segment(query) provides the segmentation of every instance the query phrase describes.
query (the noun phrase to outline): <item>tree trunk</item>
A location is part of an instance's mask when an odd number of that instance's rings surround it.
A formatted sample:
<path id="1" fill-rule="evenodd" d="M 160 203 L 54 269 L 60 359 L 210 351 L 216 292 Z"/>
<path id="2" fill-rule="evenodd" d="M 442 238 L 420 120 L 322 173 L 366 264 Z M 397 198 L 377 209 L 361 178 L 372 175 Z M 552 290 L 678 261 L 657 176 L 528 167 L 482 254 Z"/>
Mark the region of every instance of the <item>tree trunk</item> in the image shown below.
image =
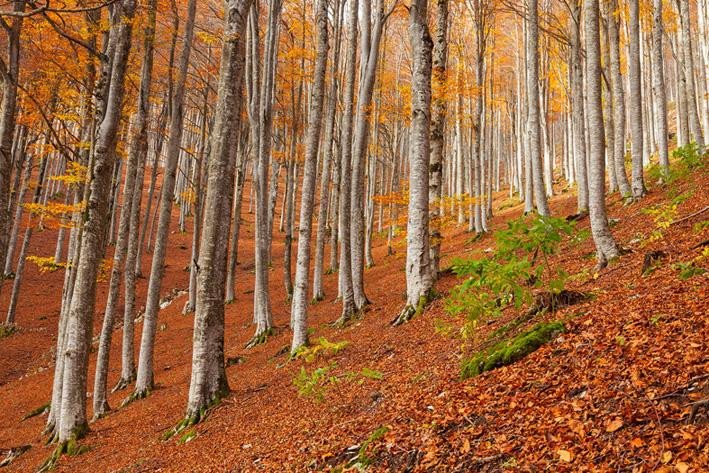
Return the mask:
<path id="1" fill-rule="evenodd" d="M 653 90 L 655 98 L 655 105 L 657 109 L 657 143 L 660 165 L 665 172 L 669 171 L 668 137 L 667 101 L 665 88 L 664 67 L 663 36 L 664 35 L 662 13 L 663 11 L 662 0 L 653 0 L 653 14 L 652 53 L 654 64 L 652 71 Z"/>
<path id="2" fill-rule="evenodd" d="M 547 202 L 543 177 L 540 130 L 539 71 L 538 39 L 539 35 L 538 18 L 538 0 L 528 0 L 529 16 L 526 41 L 526 48 L 528 65 L 527 86 L 527 97 L 529 105 L 528 118 L 529 153 L 531 158 L 533 185 L 536 207 L 539 214 L 545 216 L 550 214 Z"/>
<path id="3" fill-rule="evenodd" d="M 347 323 L 355 314 L 357 308 L 353 288 L 351 260 L 351 223 L 350 219 L 351 207 L 351 196 L 350 189 L 352 178 L 352 149 L 351 145 L 353 125 L 352 121 L 354 104 L 354 82 L 357 45 L 357 22 L 358 0 L 350 0 L 347 18 L 347 45 L 344 76 L 345 78 L 343 103 L 344 107 L 342 119 L 340 146 L 340 182 L 339 223 L 340 257 L 339 273 L 343 307 L 339 322 L 341 324 Z"/>
<path id="4" fill-rule="evenodd" d="M 96 293 L 96 279 L 106 243 L 111 172 L 113 168 L 117 136 L 124 92 L 124 81 L 131 44 L 132 19 L 136 4 L 131 0 L 124 0 L 114 5 L 113 18 L 110 34 L 113 45 L 110 67 L 108 62 L 104 63 L 104 77 L 108 86 L 98 88 L 106 104 L 99 104 L 99 111 L 102 115 L 97 131 L 93 160 L 93 167 L 89 170 L 92 176 L 82 231 L 83 235 L 70 309 L 67 314 L 65 349 L 58 355 L 63 357 L 62 394 L 58 433 L 59 451 L 64 451 L 66 442 L 82 436 L 88 428 L 86 420 L 86 389 L 89 352 Z"/>
<path id="5" fill-rule="evenodd" d="M 312 218 L 317 172 L 317 160 L 322 122 L 322 116 L 328 52 L 328 0 L 318 0 L 316 7 L 317 41 L 316 58 L 309 115 L 309 120 L 305 138 L 305 148 L 303 180 L 299 221 L 299 231 L 295 283 L 291 311 L 291 318 L 293 322 L 293 338 L 291 346 L 291 354 L 295 352 L 300 346 L 307 343 L 307 323 L 308 289 L 310 266 L 310 251 L 312 228 Z"/>
<path id="6" fill-rule="evenodd" d="M 621 68 L 618 23 L 616 12 L 618 8 L 617 0 L 611 0 L 609 9 L 608 28 L 611 81 L 613 104 L 613 114 L 614 130 L 612 164 L 615 168 L 616 177 L 621 195 L 625 198 L 632 197 L 632 191 L 625 168 L 626 140 L 626 119 L 625 96 Z"/>
<path id="7" fill-rule="evenodd" d="M 185 26 L 183 47 L 179 61 L 174 93 L 171 98 L 172 108 L 170 119 L 170 128 L 167 151 L 167 155 L 163 177 L 158 225 L 147 292 L 135 391 L 132 397 L 139 398 L 147 396 L 154 384 L 153 369 L 153 357 L 155 337 L 160 300 L 160 292 L 164 270 L 164 261 L 167 250 L 177 166 L 183 129 L 183 107 L 185 91 L 185 85 L 191 53 L 196 5 L 196 0 L 190 0 L 188 4 L 188 16 Z"/>
<path id="8" fill-rule="evenodd" d="M 441 251 L 441 242 L 443 238 L 441 231 L 441 216 L 439 203 L 442 194 L 443 164 L 445 147 L 446 117 L 447 112 L 445 90 L 448 62 L 448 0 L 436 0 L 436 31 L 433 41 L 433 103 L 431 121 L 431 162 L 429 174 L 428 193 L 428 200 L 433 203 L 430 213 L 430 243 L 431 277 L 436 280 L 440 271 Z"/>
<path id="9" fill-rule="evenodd" d="M 17 89 L 19 78 L 21 29 L 23 22 L 23 16 L 15 16 L 12 20 L 7 32 L 7 62 L 0 72 L 2 80 L 2 100 L 0 104 L 0 264 L 4 264 L 7 256 L 10 233 L 10 210 L 9 206 L 12 159 L 13 136 L 15 131 L 17 96 Z M 13 0 L 13 9 L 15 13 L 21 14 L 25 8 L 25 0 Z M 0 291 L 2 288 L 4 275 L 0 275 Z"/>
<path id="10" fill-rule="evenodd" d="M 619 256 L 619 250 L 609 228 L 605 204 L 605 135 L 602 110 L 602 79 L 599 22 L 599 0 L 584 0 L 587 72 L 586 89 L 588 100 L 588 112 L 590 156 L 589 164 L 589 210 L 592 234 L 596 247 L 599 268 L 605 266 L 608 260 Z"/>
<path id="11" fill-rule="evenodd" d="M 643 109 L 641 82 L 640 49 L 639 4 L 639 0 L 630 0 L 629 33 L 629 51 L 628 62 L 630 93 L 630 117 L 632 165 L 632 177 L 631 184 L 633 199 L 641 199 L 646 193 L 643 174 L 643 146 L 644 142 L 643 125 Z"/>
<path id="12" fill-rule="evenodd" d="M 412 98 L 410 144 L 409 150 L 410 182 L 407 233 L 407 252 L 406 267 L 407 299 L 406 306 L 394 321 L 397 325 L 406 322 L 416 315 L 421 313 L 430 300 L 433 283 L 430 266 L 429 229 L 429 191 L 431 93 L 432 59 L 433 42 L 428 29 L 427 0 L 413 0 L 409 14 L 409 33 L 412 49 L 413 64 L 412 73 Z"/>
<path id="13" fill-rule="evenodd" d="M 205 201 L 205 224 L 202 232 L 199 262 L 198 287 L 193 339 L 192 370 L 186 416 L 190 423 L 200 421 L 208 407 L 228 393 L 229 388 L 225 372 L 224 353 L 224 298 L 230 219 L 222 216 L 230 215 L 236 154 L 235 143 L 240 116 L 245 47 L 244 36 L 247 14 L 252 0 L 228 0 L 226 18 L 214 129 L 209 163 L 207 193 Z"/>

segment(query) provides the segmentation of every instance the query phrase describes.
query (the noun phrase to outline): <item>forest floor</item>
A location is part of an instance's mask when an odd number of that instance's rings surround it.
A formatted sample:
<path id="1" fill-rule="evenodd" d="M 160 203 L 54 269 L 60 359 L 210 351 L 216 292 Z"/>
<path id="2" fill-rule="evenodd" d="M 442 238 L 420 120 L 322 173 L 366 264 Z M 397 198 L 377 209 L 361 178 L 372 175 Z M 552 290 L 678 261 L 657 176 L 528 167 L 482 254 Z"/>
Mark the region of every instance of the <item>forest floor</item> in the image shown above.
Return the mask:
<path id="1" fill-rule="evenodd" d="M 629 253 L 596 274 L 592 240 L 565 246 L 551 263 L 576 276 L 567 287 L 593 295 L 589 300 L 553 313 L 542 313 L 516 329 L 520 332 L 543 320 L 565 320 L 566 332 L 517 363 L 460 381 L 461 339 L 440 328 L 448 323 L 458 328 L 463 322 L 445 313 L 445 295 L 460 281 L 448 271 L 437 284 L 438 297 L 421 316 L 398 328 L 389 325 L 405 304 L 405 240 L 398 235 L 394 255 L 387 256 L 386 236 L 374 237 L 374 266 L 365 271 L 366 292 L 372 303 L 362 318 L 344 329 L 329 326 L 340 315 L 341 305 L 335 301 L 337 274 L 325 276 L 327 299 L 308 308 L 313 341 L 322 336 L 331 342 L 349 342 L 343 349 L 314 359 L 289 361 L 282 349 L 290 343 L 289 310 L 282 282 L 283 233 L 274 233 L 274 263 L 270 282 L 276 331 L 266 343 L 248 351 L 244 346 L 252 335 L 253 247 L 254 216 L 244 209 L 237 278 L 237 301 L 227 307 L 225 345 L 231 394 L 196 428 L 164 442 L 161 437 L 181 419 L 185 408 L 191 368 L 192 316 L 183 316 L 184 294 L 160 312 L 155 354 L 156 388 L 147 399 L 132 403 L 93 423 L 83 444 L 90 448 L 85 454 L 61 459 L 56 471 L 320 471 L 349 466 L 353 470 L 368 464 L 371 471 L 697 471 L 709 471 L 709 411 L 696 403 L 709 397 L 709 301 L 707 273 L 682 280 L 676 265 L 700 258 L 707 238 L 706 212 L 683 219 L 709 206 L 709 178 L 701 173 L 676 185 L 672 192 L 693 194 L 677 208 L 677 223 L 664 230 L 663 237 L 648 243 L 648 236 L 658 228 L 644 208 L 669 202 L 668 190 L 653 186 L 646 199 L 624 206 L 617 194 L 607 200 L 614 234 Z M 31 448 L 12 463 L 6 471 L 33 471 L 52 453 L 41 434 L 47 416 L 21 418 L 50 399 L 62 273 L 39 274 L 29 263 L 18 313 L 19 332 L 0 341 L 0 450 L 31 444 Z M 163 295 L 187 287 L 191 233 L 171 233 Z M 495 246 L 491 234 L 474 241 L 464 229 L 451 225 L 445 229 L 442 268 L 449 266 L 454 257 L 464 257 Z M 309 373 L 326 366 L 338 380 L 305 397 L 292 382 L 303 368 Z M 490 230 L 500 229 L 523 210 L 500 194 Z M 551 199 L 552 213 L 563 217 L 575 212 L 575 196 L 567 191 Z M 31 253 L 42 255 L 53 253 L 55 233 L 36 232 Z M 516 316 L 509 313 L 480 326 L 473 340 L 484 344 L 489 334 Z M 114 334 L 109 385 L 118 379 L 120 360 L 120 326 Z M 646 276 L 640 275 L 646 253 L 661 250 L 665 255 L 656 269 Z M 100 328 L 107 282 L 100 283 L 94 333 Z M 0 314 L 5 312 L 10 288 L 6 282 L 0 302 Z M 110 394 L 109 402 L 114 409 L 129 392 Z M 144 302 L 146 281 L 139 283 L 138 307 Z M 91 361 L 88 386 L 93 386 L 94 354 Z M 146 274 L 151 254 L 145 253 L 143 270 Z M 136 324 L 136 349 L 143 324 Z M 579 221 L 580 228 L 588 228 L 588 218 Z M 707 268 L 707 257 L 695 263 Z"/>

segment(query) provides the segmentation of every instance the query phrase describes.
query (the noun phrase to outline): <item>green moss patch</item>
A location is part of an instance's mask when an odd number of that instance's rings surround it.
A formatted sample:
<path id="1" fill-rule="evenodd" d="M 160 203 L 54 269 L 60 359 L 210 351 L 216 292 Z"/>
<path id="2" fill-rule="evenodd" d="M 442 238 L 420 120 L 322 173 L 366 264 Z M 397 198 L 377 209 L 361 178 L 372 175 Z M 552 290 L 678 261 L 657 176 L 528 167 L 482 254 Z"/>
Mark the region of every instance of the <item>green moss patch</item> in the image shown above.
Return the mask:
<path id="1" fill-rule="evenodd" d="M 484 372 L 516 362 L 550 341 L 565 330 L 564 323 L 558 322 L 542 323 L 538 324 L 530 330 L 520 334 L 513 338 L 502 341 L 485 350 L 476 353 L 471 357 L 464 360 L 461 369 L 461 377 L 465 379 L 477 376 Z"/>

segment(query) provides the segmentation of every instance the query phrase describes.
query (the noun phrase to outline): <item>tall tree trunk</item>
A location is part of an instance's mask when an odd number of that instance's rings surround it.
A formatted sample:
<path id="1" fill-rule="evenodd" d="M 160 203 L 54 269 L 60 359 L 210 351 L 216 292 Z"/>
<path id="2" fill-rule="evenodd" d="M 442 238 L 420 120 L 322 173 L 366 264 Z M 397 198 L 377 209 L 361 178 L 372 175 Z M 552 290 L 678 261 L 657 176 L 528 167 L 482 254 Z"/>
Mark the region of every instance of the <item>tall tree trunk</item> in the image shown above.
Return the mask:
<path id="1" fill-rule="evenodd" d="M 663 11 L 662 0 L 653 0 L 653 13 L 652 54 L 654 65 L 652 69 L 652 83 L 655 100 L 655 105 L 657 108 L 657 143 L 660 165 L 665 172 L 669 169 L 668 138 L 667 100 L 665 88 L 664 65 L 663 38 L 664 31 L 662 15 Z"/>
<path id="2" fill-rule="evenodd" d="M 327 212 L 330 202 L 331 161 L 333 161 L 335 118 L 337 103 L 338 82 L 337 78 L 340 48 L 342 12 L 340 6 L 345 4 L 339 0 L 335 0 L 333 7 L 335 14 L 334 51 L 330 71 L 331 81 L 328 96 L 328 103 L 326 113 L 322 155 L 321 159 L 323 163 L 320 186 L 320 195 L 317 222 L 316 243 L 313 282 L 313 300 L 318 301 L 324 299 L 323 276 L 325 243 L 326 243 Z M 329 231 L 334 232 L 333 224 Z"/>
<path id="3" fill-rule="evenodd" d="M 230 191 L 233 186 L 236 154 L 236 134 L 239 122 L 244 64 L 245 45 L 244 36 L 247 13 L 251 5 L 251 0 L 228 0 L 226 18 L 214 129 L 209 163 L 207 193 L 205 201 L 205 223 L 202 233 L 199 261 L 198 287 L 193 339 L 192 370 L 186 416 L 190 423 L 200 421 L 208 407 L 228 393 L 229 388 L 225 372 L 224 353 L 224 298 L 230 219 L 223 216 L 230 215 L 233 195 Z"/>
<path id="4" fill-rule="evenodd" d="M 605 266 L 608 260 L 619 256 L 619 250 L 609 228 L 605 204 L 605 135 L 602 110 L 602 78 L 599 23 L 599 0 L 584 0 L 584 10 L 585 22 L 587 74 L 586 89 L 588 100 L 588 116 L 590 145 L 589 176 L 589 210 L 592 234 L 596 247 L 599 268 Z"/>
<path id="5" fill-rule="evenodd" d="M 359 311 L 369 303 L 364 290 L 364 262 L 365 224 L 365 173 L 369 144 L 372 101 L 379 55 L 379 50 L 385 18 L 383 0 L 375 0 L 372 5 L 375 13 L 375 20 L 370 30 L 370 18 L 369 3 L 364 3 L 361 33 L 363 38 L 361 48 L 361 79 L 357 101 L 357 110 L 354 127 L 354 139 L 352 143 L 352 167 L 350 213 L 351 264 L 353 290 L 356 306 Z M 343 142 L 342 146 L 349 146 L 349 142 Z"/>
<path id="6" fill-rule="evenodd" d="M 263 342 L 272 329 L 272 319 L 269 284 L 269 274 L 272 220 L 269 204 L 269 193 L 268 170 L 271 157 L 273 91 L 276 72 L 279 30 L 279 23 L 282 5 L 282 0 L 270 0 L 268 20 L 268 29 L 265 41 L 263 68 L 259 94 L 260 98 L 258 156 L 255 162 L 258 167 L 256 189 L 257 207 L 256 211 L 255 260 L 254 319 L 256 323 L 255 333 L 249 345 Z M 273 174 L 274 186 L 277 182 L 277 173 Z"/>
<path id="7" fill-rule="evenodd" d="M 615 174 L 621 195 L 625 198 L 632 198 L 632 191 L 625 167 L 626 141 L 626 118 L 625 95 L 621 71 L 620 48 L 617 12 L 618 7 L 617 0 L 610 0 L 608 24 L 608 29 L 611 81 L 613 104 L 613 118 L 614 128 L 612 164 L 615 168 Z"/>
<path id="8" fill-rule="evenodd" d="M 413 0 L 409 12 L 409 33 L 412 49 L 412 96 L 410 145 L 409 150 L 410 182 L 407 231 L 407 257 L 406 264 L 407 302 L 401 314 L 392 322 L 396 325 L 406 322 L 416 315 L 421 313 L 430 300 L 433 283 L 430 266 L 429 229 L 429 191 L 431 88 L 433 43 L 428 28 L 427 0 Z"/>
<path id="9" fill-rule="evenodd" d="M 441 253 L 441 242 L 443 238 L 441 231 L 441 218 L 439 202 L 442 194 L 443 162 L 445 152 L 446 116 L 447 112 L 445 91 L 448 62 L 448 0 L 436 0 L 436 30 L 433 40 L 433 103 L 431 121 L 431 162 L 428 187 L 428 200 L 433 203 L 430 214 L 430 243 L 431 277 L 436 281 L 440 269 Z"/>
<path id="10" fill-rule="evenodd" d="M 528 65 L 527 84 L 527 97 L 529 105 L 528 120 L 529 153 L 531 158 L 533 183 L 536 208 L 540 215 L 549 215 L 550 213 L 547 202 L 543 177 L 541 141 L 539 87 L 539 66 L 538 39 L 539 35 L 538 18 L 538 0 L 528 0 L 528 6 L 529 10 L 526 43 L 526 48 Z"/>
<path id="11" fill-rule="evenodd" d="M 123 101 L 125 76 L 131 44 L 132 21 L 135 5 L 134 0 L 124 0 L 113 5 L 113 22 L 110 32 L 112 47 L 110 61 L 104 61 L 104 76 L 107 86 L 98 89 L 105 102 L 99 105 L 99 111 L 102 115 L 97 130 L 95 146 L 93 152 L 93 166 L 89 171 L 92 175 L 82 231 L 83 233 L 74 289 L 67 317 L 65 349 L 58 355 L 63 357 L 62 396 L 58 430 L 59 452 L 63 452 L 71 439 L 81 437 L 88 428 L 86 420 L 86 392 L 88 360 L 96 295 L 96 279 L 106 243 L 106 229 L 107 225 L 111 174 L 115 157 L 116 141 Z"/>
<path id="12" fill-rule="evenodd" d="M 633 199 L 641 199 L 646 193 L 643 174 L 643 145 L 644 141 L 643 126 L 643 121 L 640 55 L 639 0 L 629 0 L 630 9 L 629 24 L 629 52 L 628 61 L 630 92 L 630 117 L 632 165 L 632 177 L 631 184 Z"/>
<path id="13" fill-rule="evenodd" d="M 4 264 L 6 260 L 10 234 L 10 209 L 8 205 L 10 197 L 10 185 L 11 177 L 13 137 L 15 129 L 17 101 L 17 91 L 20 67 L 20 52 L 21 30 L 24 19 L 21 15 L 25 8 L 25 0 L 13 0 L 13 12 L 19 15 L 12 18 L 11 24 L 7 30 L 7 63 L 3 63 L 3 67 L 0 71 L 0 76 L 2 80 L 2 100 L 0 104 L 0 264 Z M 4 275 L 0 274 L 0 291 L 2 288 Z"/>
<path id="14" fill-rule="evenodd" d="M 310 251 L 312 228 L 312 218 L 317 172 L 317 160 L 322 122 L 322 116 L 328 52 L 328 0 L 317 0 L 315 16 L 317 27 L 317 36 L 316 59 L 310 105 L 309 120 L 305 138 L 304 175 L 302 188 L 295 284 L 291 310 L 291 317 L 293 321 L 293 337 L 291 347 L 291 353 L 295 353 L 298 348 L 307 343 L 307 323 L 308 289 L 310 266 Z"/>
<path id="15" fill-rule="evenodd" d="M 351 268 L 351 228 L 350 224 L 351 200 L 351 194 L 349 188 L 352 178 L 352 129 L 353 125 L 352 121 L 354 104 L 354 82 L 357 45 L 357 24 L 358 0 L 350 0 L 347 18 L 347 45 L 344 76 L 345 80 L 343 98 L 344 106 L 341 129 L 340 150 L 340 159 L 339 224 L 340 254 L 339 277 L 343 308 L 339 321 L 340 325 L 346 323 L 354 316 L 356 310 L 356 302 L 354 298 L 354 293 Z"/>
<path id="16" fill-rule="evenodd" d="M 677 0 L 678 5 L 681 34 L 681 39 L 680 44 L 682 49 L 679 55 L 681 62 L 686 91 L 690 133 L 691 133 L 700 150 L 704 148 L 704 137 L 700 117 L 698 110 L 697 100 L 703 101 L 702 97 L 698 97 L 694 71 L 695 62 L 694 59 L 694 37 L 691 33 L 690 28 L 690 9 L 688 0 Z"/>
<path id="17" fill-rule="evenodd" d="M 183 47 L 179 61 L 174 93 L 171 98 L 170 130 L 161 193 L 161 198 L 158 225 L 147 292 L 135 391 L 131 398 L 141 398 L 147 396 L 154 384 L 153 359 L 155 337 L 160 300 L 160 292 L 164 271 L 164 262 L 168 244 L 168 239 L 178 159 L 183 130 L 183 109 L 186 81 L 192 47 L 194 32 L 194 21 L 196 9 L 196 0 L 189 0 L 187 19 L 185 26 Z"/>

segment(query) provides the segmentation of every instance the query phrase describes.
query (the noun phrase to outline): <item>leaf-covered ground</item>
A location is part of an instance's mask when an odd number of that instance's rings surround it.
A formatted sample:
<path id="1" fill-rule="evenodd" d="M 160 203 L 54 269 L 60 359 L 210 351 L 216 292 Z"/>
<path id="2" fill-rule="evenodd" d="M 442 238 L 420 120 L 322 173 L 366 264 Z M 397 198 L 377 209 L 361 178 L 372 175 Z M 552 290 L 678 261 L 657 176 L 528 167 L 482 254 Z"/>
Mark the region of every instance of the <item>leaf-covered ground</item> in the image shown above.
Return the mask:
<path id="1" fill-rule="evenodd" d="M 629 253 L 596 275 L 590 240 L 563 249 L 553 262 L 575 276 L 568 288 L 592 294 L 591 299 L 551 314 L 543 314 L 514 329 L 512 336 L 541 321 L 564 320 L 568 331 L 522 360 L 465 381 L 460 381 L 461 341 L 455 334 L 463 321 L 446 316 L 442 297 L 434 301 L 424 315 L 397 329 L 388 324 L 403 306 L 405 247 L 399 242 L 394 256 L 386 256 L 385 238 L 375 238 L 375 267 L 366 270 L 366 291 L 373 304 L 361 320 L 342 330 L 327 325 L 339 317 L 340 305 L 335 301 L 336 275 L 326 276 L 327 300 L 310 307 L 312 339 L 322 336 L 332 342 L 349 341 L 345 347 L 318 354 L 314 359 L 289 362 L 281 350 L 289 342 L 288 313 L 281 281 L 282 237 L 276 232 L 271 282 L 277 331 L 265 344 L 248 351 L 243 347 L 252 334 L 253 216 L 245 212 L 237 287 L 238 301 L 227 308 L 226 355 L 236 361 L 227 368 L 232 394 L 192 431 L 164 443 L 160 436 L 179 421 L 184 411 L 190 375 L 192 318 L 181 315 L 183 295 L 161 312 L 155 357 L 157 389 L 145 400 L 135 402 L 92 424 L 84 444 L 91 448 L 86 454 L 62 459 L 56 471 L 316 471 L 367 466 L 372 471 L 709 471 L 709 413 L 698 402 L 709 397 L 709 370 L 707 273 L 683 280 L 678 266 L 701 256 L 709 231 L 699 224 L 709 218 L 706 212 L 669 226 L 660 238 L 647 242 L 657 225 L 642 209 L 670 201 L 666 189 L 653 187 L 645 200 L 625 207 L 617 196 L 608 199 L 614 234 Z M 5 420 L 0 427 L 0 450 L 30 444 L 32 448 L 15 459 L 6 471 L 33 471 L 51 452 L 40 433 L 46 417 L 38 416 L 22 421 L 23 416 L 46 403 L 50 395 L 61 274 L 31 275 L 18 316 L 21 331 L 0 341 L 0 408 Z M 182 270 L 188 258 L 190 234 L 173 233 L 164 293 L 187 286 L 188 274 Z M 676 210 L 675 221 L 706 208 L 709 203 L 706 174 L 674 186 L 673 195 L 692 193 Z M 494 246 L 491 236 L 470 243 L 470 234 L 450 226 L 443 244 L 444 267 L 454 258 Z M 316 395 L 301 396 L 293 382 L 303 367 L 307 374 L 324 367 L 330 380 Z M 490 334 L 519 315 L 507 311 L 503 317 L 480 326 L 472 343 L 484 344 Z M 552 199 L 552 211 L 559 216 L 575 213 L 575 199 L 570 192 Z M 661 250 L 665 255 L 648 275 L 640 275 L 646 253 Z M 516 206 L 498 211 L 491 227 L 498 229 L 522 210 Z M 53 235 L 38 233 L 34 254 L 53 252 Z M 119 337 L 115 337 L 109 383 L 118 379 Z M 443 296 L 457 283 L 455 276 L 446 273 L 436 287 Z M 115 408 L 128 393 L 111 394 L 110 402 Z M 499 196 L 495 208 L 506 207 L 506 196 Z M 695 266 L 707 268 L 709 259 L 696 260 Z M 3 291 L 0 310 L 6 308 L 7 291 Z"/>

